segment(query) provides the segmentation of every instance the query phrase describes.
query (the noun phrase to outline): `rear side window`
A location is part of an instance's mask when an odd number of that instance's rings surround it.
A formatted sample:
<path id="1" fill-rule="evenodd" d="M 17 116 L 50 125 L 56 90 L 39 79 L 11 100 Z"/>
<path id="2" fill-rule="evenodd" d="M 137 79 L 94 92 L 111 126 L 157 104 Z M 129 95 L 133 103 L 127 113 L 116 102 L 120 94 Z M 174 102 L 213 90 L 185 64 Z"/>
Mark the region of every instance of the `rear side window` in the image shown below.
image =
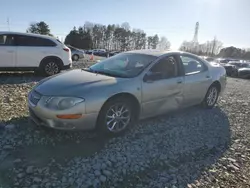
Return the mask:
<path id="1" fill-rule="evenodd" d="M 185 75 L 190 75 L 202 72 L 206 70 L 207 70 L 206 64 L 205 66 L 204 63 L 197 59 L 193 57 L 184 55 L 182 56 L 180 56 L 182 62 L 184 67 L 185 73 Z"/>
<path id="2" fill-rule="evenodd" d="M 0 35 L 0 46 L 13 46 L 15 42 L 14 39 L 14 37 L 10 35 Z"/>
<path id="3" fill-rule="evenodd" d="M 16 42 L 18 46 L 27 46 L 42 47 L 40 46 L 47 47 L 52 47 L 57 45 L 52 41 L 48 39 L 36 37 L 30 36 L 22 36 L 20 35 L 16 37 Z"/>

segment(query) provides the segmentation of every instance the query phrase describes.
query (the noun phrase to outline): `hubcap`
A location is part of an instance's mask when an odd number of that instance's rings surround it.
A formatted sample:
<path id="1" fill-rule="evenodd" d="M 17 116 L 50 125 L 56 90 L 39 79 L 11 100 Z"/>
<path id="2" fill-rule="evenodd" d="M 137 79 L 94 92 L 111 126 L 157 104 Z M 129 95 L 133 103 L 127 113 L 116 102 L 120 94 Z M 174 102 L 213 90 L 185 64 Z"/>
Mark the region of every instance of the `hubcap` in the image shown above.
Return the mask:
<path id="1" fill-rule="evenodd" d="M 45 67 L 45 72 L 49 75 L 53 75 L 58 73 L 59 72 L 59 68 L 57 64 L 53 62 L 48 63 Z"/>
<path id="2" fill-rule="evenodd" d="M 106 125 L 109 131 L 114 132 L 119 132 L 123 130 L 127 127 L 130 122 L 131 118 L 130 110 L 129 109 L 126 105 L 122 104 L 116 104 L 112 106 L 111 106 L 107 112 L 106 117 Z"/>
<path id="3" fill-rule="evenodd" d="M 78 58 L 75 54 L 73 57 L 73 60 L 77 60 Z"/>
<path id="4" fill-rule="evenodd" d="M 212 87 L 209 91 L 207 99 L 207 104 L 210 106 L 214 105 L 216 101 L 218 94 L 218 92 L 216 88 L 214 87 Z"/>

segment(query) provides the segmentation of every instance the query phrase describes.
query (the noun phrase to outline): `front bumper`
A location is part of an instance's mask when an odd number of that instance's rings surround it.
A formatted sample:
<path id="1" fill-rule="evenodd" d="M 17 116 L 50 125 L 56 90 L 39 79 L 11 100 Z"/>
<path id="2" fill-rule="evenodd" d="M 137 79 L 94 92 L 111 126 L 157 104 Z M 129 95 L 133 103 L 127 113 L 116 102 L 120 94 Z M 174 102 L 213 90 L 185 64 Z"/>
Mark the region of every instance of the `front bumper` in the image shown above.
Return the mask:
<path id="1" fill-rule="evenodd" d="M 98 115 L 98 113 L 84 114 L 83 114 L 81 118 L 77 119 L 61 119 L 56 117 L 57 113 L 57 112 L 50 110 L 49 110 L 42 105 L 40 100 L 35 106 L 30 100 L 29 96 L 28 101 L 29 114 L 30 119 L 33 122 L 38 125 L 49 127 L 54 129 L 65 130 L 90 130 L 95 128 L 96 123 Z M 72 109 L 72 113 L 76 113 L 76 111 Z"/>

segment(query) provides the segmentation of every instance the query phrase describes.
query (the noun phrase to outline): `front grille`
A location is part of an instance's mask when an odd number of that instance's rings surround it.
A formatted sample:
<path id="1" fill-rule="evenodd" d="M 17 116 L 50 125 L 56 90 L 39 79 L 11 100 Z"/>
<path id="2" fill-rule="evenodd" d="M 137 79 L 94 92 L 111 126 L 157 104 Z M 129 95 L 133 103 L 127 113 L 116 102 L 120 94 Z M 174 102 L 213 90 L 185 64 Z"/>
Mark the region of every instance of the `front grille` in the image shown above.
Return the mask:
<path id="1" fill-rule="evenodd" d="M 29 99 L 30 101 L 33 105 L 37 105 L 37 104 L 41 98 L 41 95 L 37 92 L 34 90 L 30 93 Z"/>

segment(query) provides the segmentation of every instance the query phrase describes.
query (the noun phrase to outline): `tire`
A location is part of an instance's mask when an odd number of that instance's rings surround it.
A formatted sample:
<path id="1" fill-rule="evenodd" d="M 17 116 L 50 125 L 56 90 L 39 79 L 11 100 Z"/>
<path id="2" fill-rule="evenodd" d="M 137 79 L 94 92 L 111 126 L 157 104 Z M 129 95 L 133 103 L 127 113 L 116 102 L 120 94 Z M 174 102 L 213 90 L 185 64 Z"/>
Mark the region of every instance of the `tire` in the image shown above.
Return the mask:
<path id="1" fill-rule="evenodd" d="M 214 107 L 218 99 L 219 95 L 219 88 L 216 84 L 212 84 L 209 88 L 204 99 L 202 103 L 204 108 L 210 109 Z"/>
<path id="2" fill-rule="evenodd" d="M 49 58 L 51 59 L 47 59 L 42 62 L 41 71 L 46 76 L 50 76 L 60 73 L 61 69 L 61 67 L 57 60 L 53 58 Z"/>
<path id="3" fill-rule="evenodd" d="M 79 55 L 75 54 L 72 56 L 72 60 L 74 61 L 78 61 L 79 59 Z"/>
<path id="4" fill-rule="evenodd" d="M 122 97 L 120 98 L 116 98 L 112 99 L 105 104 L 104 105 L 101 110 L 98 118 L 97 125 L 97 130 L 101 135 L 112 136 L 117 136 L 122 134 L 133 124 L 135 120 L 135 116 L 133 110 L 133 106 L 131 101 Z M 116 114 L 113 112 L 116 111 Z"/>

